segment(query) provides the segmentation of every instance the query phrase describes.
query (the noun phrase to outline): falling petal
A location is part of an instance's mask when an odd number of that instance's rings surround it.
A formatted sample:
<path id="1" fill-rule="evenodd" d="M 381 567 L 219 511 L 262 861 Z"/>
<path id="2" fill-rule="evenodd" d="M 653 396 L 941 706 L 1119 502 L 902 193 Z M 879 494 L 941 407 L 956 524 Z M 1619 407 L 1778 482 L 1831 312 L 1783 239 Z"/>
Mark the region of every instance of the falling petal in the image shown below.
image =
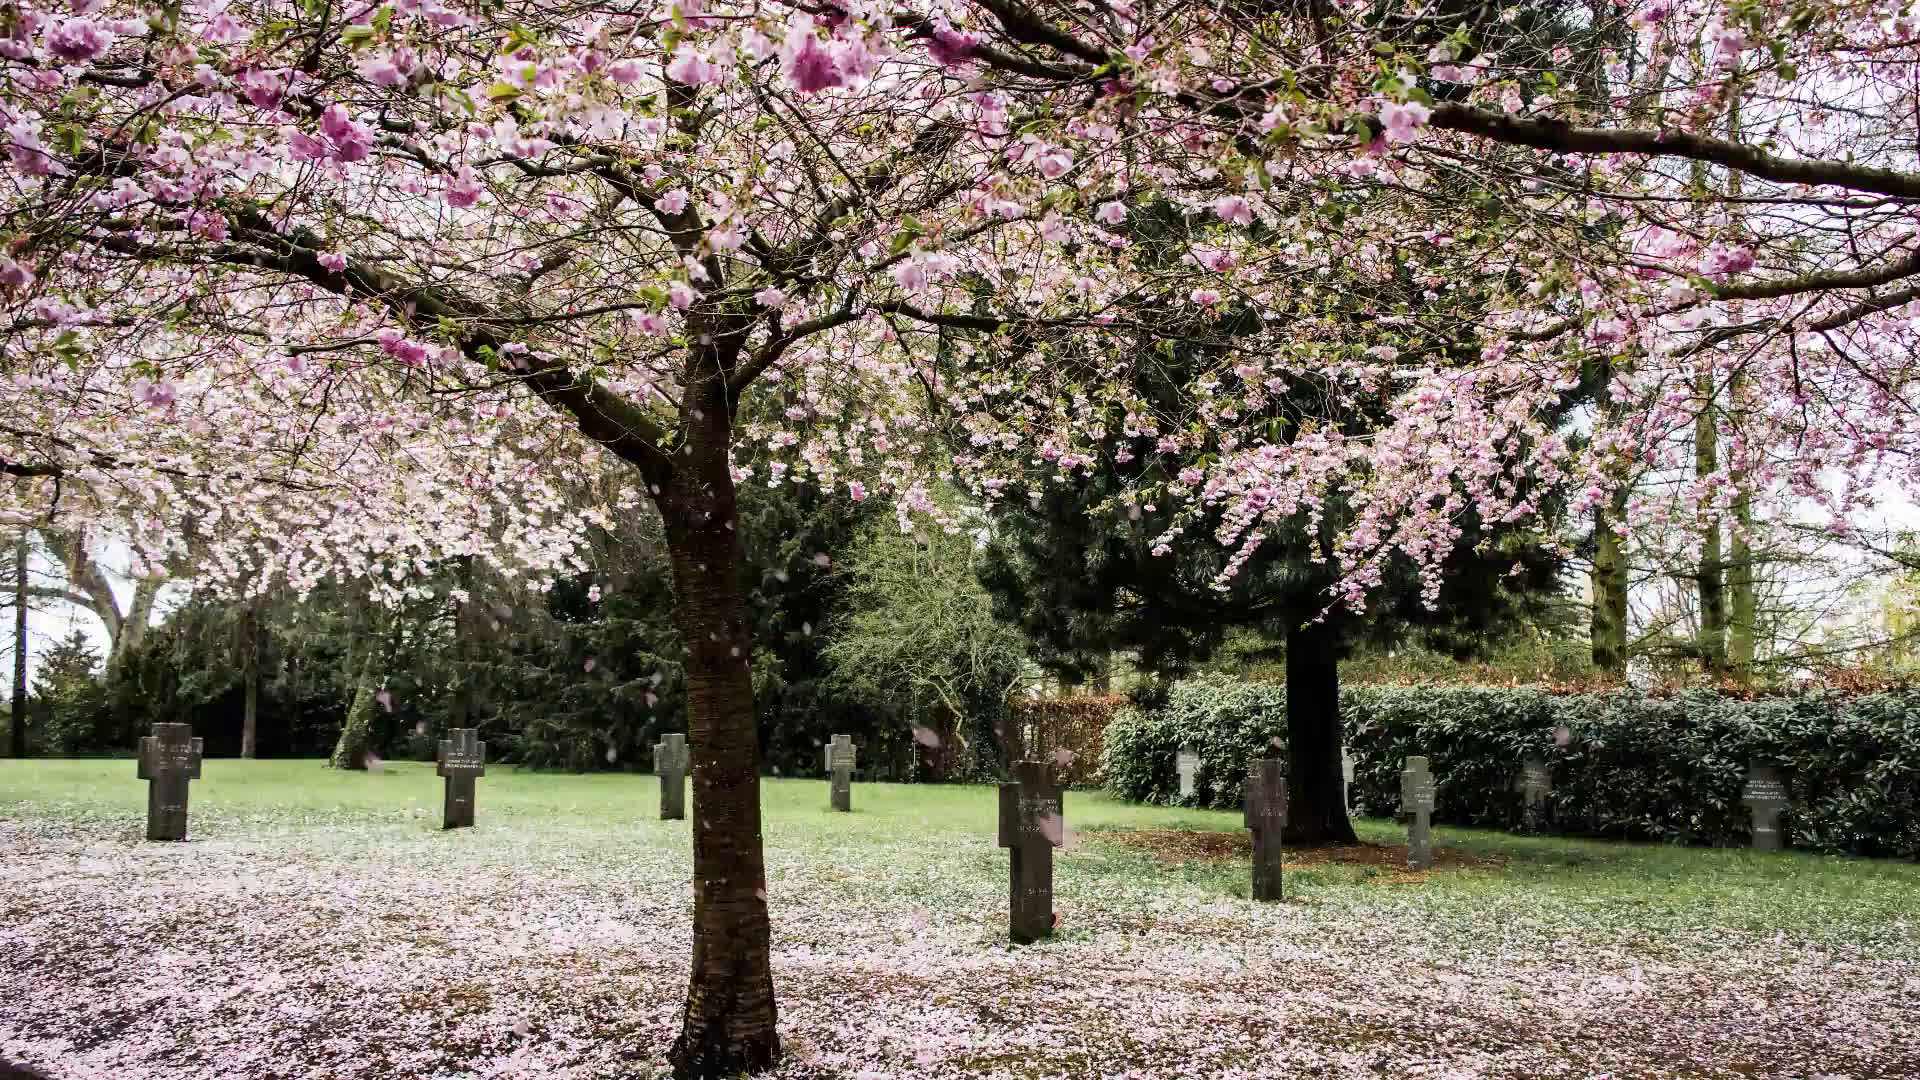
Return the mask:
<path id="1" fill-rule="evenodd" d="M 375 693 L 375 699 L 384 709 L 390 713 L 393 711 L 391 691 L 383 688 Z"/>
<path id="2" fill-rule="evenodd" d="M 605 760 L 610 764 L 615 763 L 617 759 L 617 753 L 615 747 L 610 745 L 607 749 L 605 755 Z"/>
<path id="3" fill-rule="evenodd" d="M 813 556 L 813 562 L 820 567 L 828 567 L 831 563 L 831 559 L 825 552 L 817 553 Z"/>
<path id="4" fill-rule="evenodd" d="M 424 737 L 427 733 L 427 724 L 424 717 L 416 722 L 415 729 L 416 735 Z"/>
<path id="5" fill-rule="evenodd" d="M 524 1019 L 519 1019 L 513 1024 L 512 1029 L 514 1034 L 522 1038 L 526 1038 L 531 1034 L 532 1028 L 530 1024 Z"/>
<path id="6" fill-rule="evenodd" d="M 802 623 L 802 629 L 803 635 L 811 637 L 812 629 L 810 621 Z"/>
<path id="7" fill-rule="evenodd" d="M 651 708 L 657 705 L 659 700 L 658 696 L 654 692 L 650 691 L 645 694 L 645 701 L 648 707 Z"/>
<path id="8" fill-rule="evenodd" d="M 940 745 L 941 741 L 937 732 L 925 727 L 913 727 L 913 736 L 915 741 L 930 748 L 937 749 Z"/>
<path id="9" fill-rule="evenodd" d="M 1075 757 L 1074 753 L 1070 749 L 1060 748 L 1053 753 L 1052 758 L 1055 765 L 1061 768 L 1065 768 L 1071 765 Z"/>
<path id="10" fill-rule="evenodd" d="M 588 657 L 584 663 L 584 671 L 588 673 L 593 672 L 596 666 L 596 660 L 592 657 Z"/>
<path id="11" fill-rule="evenodd" d="M 1554 729 L 1554 741 L 1557 746 L 1566 746 L 1570 744 L 1572 733 L 1569 727 L 1563 726 L 1559 726 Z"/>
<path id="12" fill-rule="evenodd" d="M 1041 814 L 1038 818 L 1037 823 L 1042 833 L 1052 846 L 1058 847 L 1063 845 L 1064 837 L 1064 818 L 1057 814 Z"/>
<path id="13" fill-rule="evenodd" d="M 384 761 L 373 752 L 369 751 L 364 754 L 363 760 L 367 771 L 373 773 L 379 773 L 383 772 L 384 766 Z"/>
<path id="14" fill-rule="evenodd" d="M 912 915 L 912 924 L 915 930 L 925 930 L 931 922 L 931 913 L 928 908 L 921 906 L 914 909 Z"/>

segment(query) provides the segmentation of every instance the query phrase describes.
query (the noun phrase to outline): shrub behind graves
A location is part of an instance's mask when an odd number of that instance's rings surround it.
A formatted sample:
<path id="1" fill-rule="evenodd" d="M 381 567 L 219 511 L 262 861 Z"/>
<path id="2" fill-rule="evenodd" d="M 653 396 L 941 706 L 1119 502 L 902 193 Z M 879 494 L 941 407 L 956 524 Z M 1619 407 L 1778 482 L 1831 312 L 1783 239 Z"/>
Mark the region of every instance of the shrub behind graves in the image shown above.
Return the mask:
<path id="1" fill-rule="evenodd" d="M 1124 798 L 1169 804 L 1233 808 L 1241 805 L 1248 761 L 1266 752 L 1285 753 L 1285 691 L 1282 683 L 1242 682 L 1218 675 L 1179 681 L 1164 689 L 1146 689 L 1118 711 L 1106 731 L 1103 747 L 1103 775 L 1108 789 Z M 1182 744 L 1191 744 L 1201 757 L 1193 798 L 1181 798 L 1175 758 Z"/>
<path id="2" fill-rule="evenodd" d="M 1749 761 L 1779 765 L 1788 779 L 1792 802 L 1786 821 L 1796 848 L 1920 859 L 1920 691 L 1851 696 L 1817 694 L 1746 701 L 1699 690 L 1663 698 L 1629 690 L 1562 696 L 1531 688 L 1355 687 L 1342 692 L 1342 711 L 1356 765 L 1353 798 L 1357 812 L 1379 816 L 1395 812 L 1402 758 L 1424 753 L 1441 783 L 1436 821 L 1505 828 L 1518 820 L 1522 801 L 1510 785 L 1524 757 L 1537 754 L 1553 768 L 1554 788 L 1546 803 L 1552 830 L 1568 834 L 1743 846 L 1749 842 L 1750 816 L 1739 798 Z M 1194 743 L 1205 762 L 1196 802 L 1223 808 L 1238 807 L 1245 764 L 1271 738 L 1284 736 L 1284 688 L 1277 684 L 1231 684 L 1218 679 L 1175 684 L 1161 702 L 1129 707 L 1110 726 L 1106 742 L 1106 783 L 1121 797 L 1177 804 L 1174 757 L 1182 741 Z M 1565 746 L 1554 734 L 1567 728 Z"/>
<path id="3" fill-rule="evenodd" d="M 1056 761 L 1055 779 L 1068 786 L 1082 786 L 1096 782 L 1102 765 L 1102 739 L 1116 713 L 1128 700 L 1123 695 L 1050 698 L 1019 698 L 1009 703 L 1001 742 L 1011 759 Z M 1060 750 L 1072 755 L 1062 766 L 1055 758 Z"/>

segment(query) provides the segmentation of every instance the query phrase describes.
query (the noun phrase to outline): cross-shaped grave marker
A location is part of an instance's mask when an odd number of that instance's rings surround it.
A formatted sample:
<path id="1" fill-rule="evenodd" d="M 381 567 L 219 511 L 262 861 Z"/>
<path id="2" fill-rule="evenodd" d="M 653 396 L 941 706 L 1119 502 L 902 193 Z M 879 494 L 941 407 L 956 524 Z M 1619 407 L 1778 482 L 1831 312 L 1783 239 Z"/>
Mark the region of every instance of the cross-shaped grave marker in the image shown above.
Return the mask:
<path id="1" fill-rule="evenodd" d="M 830 805 L 833 810 L 845 812 L 850 810 L 850 789 L 851 775 L 855 765 L 857 750 L 847 734 L 834 734 L 825 749 L 826 768 L 830 779 Z"/>
<path id="2" fill-rule="evenodd" d="M 1052 849 L 1062 845 L 1064 836 L 1063 791 L 1052 779 L 1046 762 L 1018 761 L 1013 764 L 1014 782 L 999 784 L 998 844 L 1010 852 L 1010 940 L 1016 944 L 1029 943 L 1052 934 Z"/>
<path id="3" fill-rule="evenodd" d="M 1545 831 L 1545 798 L 1553 789 L 1550 767 L 1539 756 L 1530 756 L 1524 759 L 1520 773 L 1513 782 L 1513 788 L 1523 794 L 1523 807 L 1522 830 L 1528 833 L 1540 833 Z"/>
<path id="4" fill-rule="evenodd" d="M 1784 833 L 1780 826 L 1780 816 L 1789 804 L 1787 788 L 1778 770 L 1769 766 L 1751 765 L 1741 799 L 1750 809 L 1752 817 L 1752 847 L 1757 850 L 1781 850 L 1784 846 Z"/>
<path id="5" fill-rule="evenodd" d="M 690 759 L 685 735 L 681 733 L 662 734 L 660 742 L 653 746 L 654 768 L 660 779 L 660 816 L 662 820 L 685 818 L 685 781 Z"/>
<path id="6" fill-rule="evenodd" d="M 484 775 L 486 744 L 479 739 L 476 728 L 451 728 L 438 745 L 436 773 L 444 779 L 443 829 L 473 826 L 475 821 L 475 778 Z"/>
<path id="7" fill-rule="evenodd" d="M 1179 748 L 1176 760 L 1176 766 L 1180 781 L 1180 795 L 1184 798 L 1192 797 L 1196 790 L 1196 777 L 1202 759 L 1191 745 L 1184 745 Z"/>
<path id="8" fill-rule="evenodd" d="M 146 838 L 155 841 L 182 841 L 187 840 L 189 781 L 201 777 L 203 739 L 192 737 L 190 725 L 178 723 L 158 723 L 153 725 L 151 734 L 141 738 L 137 766 L 137 777 L 150 782 Z"/>
<path id="9" fill-rule="evenodd" d="M 1423 756 L 1406 756 L 1402 778 L 1400 812 L 1408 821 L 1408 869 L 1412 871 L 1423 870 L 1432 864 L 1431 835 L 1431 816 L 1436 804 L 1436 791 L 1434 779 L 1428 770 L 1428 759 Z"/>
<path id="10" fill-rule="evenodd" d="M 1282 840 L 1288 805 L 1284 760 L 1268 758 L 1254 760 L 1249 767 L 1245 792 L 1244 823 L 1253 832 L 1251 878 L 1252 898 L 1259 901 L 1276 901 L 1282 899 Z"/>

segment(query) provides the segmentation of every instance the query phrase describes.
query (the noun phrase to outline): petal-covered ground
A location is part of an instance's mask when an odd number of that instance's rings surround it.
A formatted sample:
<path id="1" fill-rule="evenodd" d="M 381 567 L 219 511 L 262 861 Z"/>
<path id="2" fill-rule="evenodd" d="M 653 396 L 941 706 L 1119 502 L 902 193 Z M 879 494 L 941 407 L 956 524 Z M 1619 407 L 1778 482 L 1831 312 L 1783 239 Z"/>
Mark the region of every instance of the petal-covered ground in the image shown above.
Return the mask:
<path id="1" fill-rule="evenodd" d="M 1920 1077 L 1920 866 L 1543 840 L 1441 830 L 1458 861 L 1415 876 L 1359 860 L 1319 859 L 1288 878 L 1290 901 L 1258 905 L 1246 899 L 1247 863 L 1231 841 L 1117 843 L 1116 830 L 1231 829 L 1233 815 L 1126 807 L 1070 792 L 1070 840 L 1055 864 L 1061 933 L 1050 943 L 1012 950 L 1005 943 L 1005 853 L 995 849 L 989 789 L 855 785 L 853 815 L 829 814 L 824 782 L 771 781 L 766 834 L 785 1077 L 907 1076 Z M 676 1028 L 689 951 L 689 826 L 657 820 L 652 778 L 492 775 L 480 782 L 478 828 L 440 833 L 435 781 L 416 765 L 347 777 L 301 763 L 207 763 L 187 844 L 145 844 L 131 763 L 38 765 L 0 772 L 0 1058 L 40 1066 L 61 1080 L 654 1076 Z M 278 769 L 279 785 L 216 780 L 221 769 Z M 1390 823 L 1371 823 L 1370 838 L 1391 840 Z"/>

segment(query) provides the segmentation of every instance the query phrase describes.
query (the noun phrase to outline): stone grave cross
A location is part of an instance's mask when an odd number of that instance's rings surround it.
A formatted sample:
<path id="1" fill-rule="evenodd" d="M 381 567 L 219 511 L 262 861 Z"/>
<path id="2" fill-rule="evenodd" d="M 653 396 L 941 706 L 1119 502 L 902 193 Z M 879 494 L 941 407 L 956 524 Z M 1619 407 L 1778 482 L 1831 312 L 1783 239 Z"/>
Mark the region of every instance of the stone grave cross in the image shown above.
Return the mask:
<path id="1" fill-rule="evenodd" d="M 1245 793 L 1244 824 L 1253 833 L 1251 883 L 1252 898 L 1259 901 L 1276 901 L 1282 899 L 1282 838 L 1288 807 L 1284 760 L 1267 758 L 1254 760 L 1249 767 Z"/>
<path id="2" fill-rule="evenodd" d="M 850 810 L 850 789 L 851 775 L 855 765 L 857 751 L 849 736 L 844 734 L 834 734 L 826 748 L 826 766 L 830 780 L 830 806 L 833 810 L 845 812 Z"/>
<path id="3" fill-rule="evenodd" d="M 998 844 L 1010 852 L 1010 941 L 1019 945 L 1050 936 L 1053 924 L 1052 897 L 1052 849 L 1062 845 L 1064 837 L 1063 790 L 1053 782 L 1046 762 L 1018 761 L 1013 764 L 1014 782 L 999 785 Z"/>
<path id="4" fill-rule="evenodd" d="M 1784 846 L 1784 835 L 1780 825 L 1780 816 L 1789 804 L 1786 786 L 1777 769 L 1767 766 L 1751 765 L 1741 799 L 1750 809 L 1752 817 L 1752 847 L 1757 850 L 1781 850 Z"/>
<path id="5" fill-rule="evenodd" d="M 1408 869 L 1412 871 L 1423 870 L 1432 864 L 1431 835 L 1431 816 L 1436 804 L 1436 791 L 1434 779 L 1428 769 L 1428 759 L 1422 755 L 1405 757 L 1405 765 L 1402 774 L 1400 812 L 1408 821 Z"/>
<path id="6" fill-rule="evenodd" d="M 683 733 L 662 734 L 660 742 L 653 746 L 654 768 L 660 779 L 660 816 L 662 820 L 685 818 L 685 782 L 690 760 L 686 737 Z"/>
<path id="7" fill-rule="evenodd" d="M 141 738 L 137 766 L 137 777 L 150 782 L 146 839 L 156 841 L 183 841 L 187 839 L 189 781 L 201 777 L 203 739 L 192 737 L 190 725 L 178 723 L 157 723 L 152 726 L 152 734 Z"/>
<path id="8" fill-rule="evenodd" d="M 1191 745 L 1182 745 L 1179 750 L 1176 760 L 1176 766 L 1180 781 L 1180 795 L 1184 798 L 1192 797 L 1196 790 L 1196 777 L 1201 761 L 1199 755 Z"/>
<path id="9" fill-rule="evenodd" d="M 473 826 L 475 821 L 475 778 L 484 775 L 486 744 L 479 739 L 476 728 L 453 728 L 448 730 L 448 737 L 439 741 L 436 773 L 444 779 L 443 829 Z"/>
<path id="10" fill-rule="evenodd" d="M 1523 831 L 1537 834 L 1545 831 L 1545 798 L 1553 789 L 1550 767 L 1539 756 L 1529 756 L 1523 760 L 1521 774 L 1514 780 L 1514 788 L 1523 794 Z"/>

